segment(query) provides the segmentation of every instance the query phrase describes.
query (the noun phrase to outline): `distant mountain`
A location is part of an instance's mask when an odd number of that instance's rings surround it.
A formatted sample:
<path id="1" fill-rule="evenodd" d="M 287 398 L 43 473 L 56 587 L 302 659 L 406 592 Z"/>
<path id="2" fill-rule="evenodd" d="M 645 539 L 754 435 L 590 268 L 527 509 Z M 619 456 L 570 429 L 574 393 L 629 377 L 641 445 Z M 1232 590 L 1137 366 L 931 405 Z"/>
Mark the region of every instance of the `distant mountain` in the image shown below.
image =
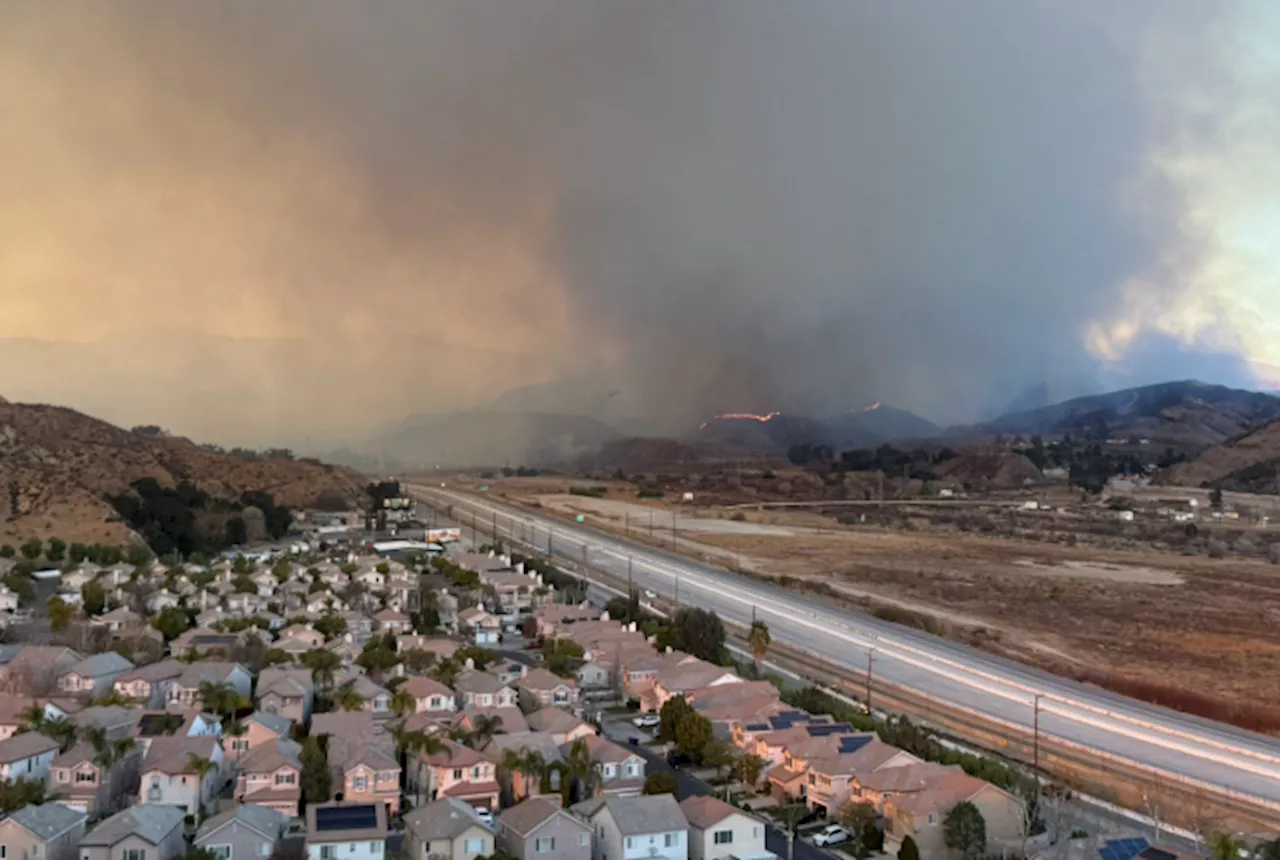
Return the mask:
<path id="1" fill-rule="evenodd" d="M 702 424 L 693 438 L 700 443 L 734 446 L 748 453 L 770 456 L 784 455 L 792 446 L 807 443 L 811 444 L 834 445 L 832 431 L 823 423 L 810 418 L 780 413 L 760 415 L 745 413 L 729 413 L 712 417 Z"/>
<path id="2" fill-rule="evenodd" d="M 921 439 L 936 436 L 942 432 L 939 426 L 913 413 L 879 403 L 861 410 L 852 411 L 827 419 L 823 422 L 829 429 L 838 448 L 866 447 L 897 439 Z"/>
<path id="3" fill-rule="evenodd" d="M 1136 437 L 1147 438 L 1152 445 L 1188 452 L 1197 452 L 1247 432 L 1280 416 L 1280 399 L 1268 394 L 1193 381 L 1178 381 L 1078 398 L 1050 406 L 1006 415 L 988 423 L 964 427 L 949 428 L 944 434 L 949 437 L 1008 435 L 1039 435 L 1053 437 L 1069 434 L 1090 434 L 1093 438 Z"/>
<path id="4" fill-rule="evenodd" d="M 406 468 L 417 468 L 439 464 L 458 466 L 546 465 L 574 460 L 598 450 L 603 443 L 618 438 L 619 434 L 612 428 L 596 419 L 583 416 L 538 412 L 484 410 L 435 415 L 413 416 L 381 433 L 365 446 L 364 454 L 393 460 Z"/>
<path id="5" fill-rule="evenodd" d="M 1214 487 L 1230 491 L 1269 494 L 1280 494 L 1280 420 L 1270 422 L 1243 435 L 1207 449 L 1194 460 L 1166 469 L 1156 476 L 1156 483 L 1175 486 Z"/>

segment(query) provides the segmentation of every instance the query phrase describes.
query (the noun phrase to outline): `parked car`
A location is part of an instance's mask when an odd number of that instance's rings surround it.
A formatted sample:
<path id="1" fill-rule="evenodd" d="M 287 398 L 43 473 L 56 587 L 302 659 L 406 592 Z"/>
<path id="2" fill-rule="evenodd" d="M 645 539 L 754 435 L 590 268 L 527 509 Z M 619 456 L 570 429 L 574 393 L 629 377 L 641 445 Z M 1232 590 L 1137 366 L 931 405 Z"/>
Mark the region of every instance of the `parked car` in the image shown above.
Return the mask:
<path id="1" fill-rule="evenodd" d="M 673 768 L 677 768 L 691 764 L 693 759 L 687 755 L 677 750 L 673 750 L 667 754 L 666 760 L 668 765 Z"/>
<path id="2" fill-rule="evenodd" d="M 489 809 L 485 807 L 478 807 L 475 810 L 477 816 L 487 825 L 492 828 L 495 822 L 493 812 Z"/>
<path id="3" fill-rule="evenodd" d="M 633 725 L 642 728 L 650 728 L 660 725 L 660 716 L 657 714 L 650 714 L 644 714 L 637 717 L 632 720 Z"/>
<path id="4" fill-rule="evenodd" d="M 830 825 L 813 837 L 813 841 L 815 845 L 824 847 L 841 843 L 846 841 L 850 838 L 850 834 L 843 826 L 837 825 Z"/>

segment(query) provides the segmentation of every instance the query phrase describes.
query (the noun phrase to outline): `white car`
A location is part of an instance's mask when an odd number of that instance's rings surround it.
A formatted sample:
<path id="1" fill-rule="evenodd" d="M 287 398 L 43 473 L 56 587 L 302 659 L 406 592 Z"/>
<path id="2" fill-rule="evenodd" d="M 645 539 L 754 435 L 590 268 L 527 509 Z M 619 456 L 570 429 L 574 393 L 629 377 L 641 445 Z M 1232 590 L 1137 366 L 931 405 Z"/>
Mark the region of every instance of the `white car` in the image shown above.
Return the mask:
<path id="1" fill-rule="evenodd" d="M 812 838 L 815 845 L 824 847 L 841 843 L 846 841 L 850 838 L 850 834 L 843 826 L 837 825 L 830 825 Z"/>
<path id="2" fill-rule="evenodd" d="M 660 725 L 660 718 L 658 714 L 643 714 L 633 719 L 633 725 L 640 728 L 651 728 Z"/>
<path id="3" fill-rule="evenodd" d="M 491 810 L 483 807 L 475 808 L 475 810 L 477 817 L 488 826 L 492 828 L 494 825 L 494 816 Z"/>

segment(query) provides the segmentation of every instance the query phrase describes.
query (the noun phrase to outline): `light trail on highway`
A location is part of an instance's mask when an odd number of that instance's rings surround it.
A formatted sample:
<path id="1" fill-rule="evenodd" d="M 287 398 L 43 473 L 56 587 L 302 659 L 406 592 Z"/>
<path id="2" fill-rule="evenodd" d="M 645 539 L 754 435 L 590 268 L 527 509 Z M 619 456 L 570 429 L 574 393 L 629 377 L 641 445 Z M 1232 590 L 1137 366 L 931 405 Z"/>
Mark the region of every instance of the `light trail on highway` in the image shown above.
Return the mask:
<path id="1" fill-rule="evenodd" d="M 876 677 L 970 712 L 993 724 L 1024 734 L 1032 732 L 1037 706 L 1039 738 L 1094 753 L 1101 761 L 1110 760 L 1149 770 L 1155 779 L 1174 780 L 1192 789 L 1209 791 L 1280 813 L 1280 741 L 1119 696 L 914 630 L 816 601 L 808 596 L 636 544 L 591 529 L 462 492 L 426 486 L 411 486 L 411 490 L 439 503 L 484 519 L 486 530 L 496 523 L 499 534 L 545 548 L 549 542 L 558 554 L 575 559 L 584 553 L 589 567 L 680 604 L 708 608 L 730 623 L 747 627 L 754 616 L 768 623 L 773 639 L 840 667 L 864 672 L 870 654 Z"/>

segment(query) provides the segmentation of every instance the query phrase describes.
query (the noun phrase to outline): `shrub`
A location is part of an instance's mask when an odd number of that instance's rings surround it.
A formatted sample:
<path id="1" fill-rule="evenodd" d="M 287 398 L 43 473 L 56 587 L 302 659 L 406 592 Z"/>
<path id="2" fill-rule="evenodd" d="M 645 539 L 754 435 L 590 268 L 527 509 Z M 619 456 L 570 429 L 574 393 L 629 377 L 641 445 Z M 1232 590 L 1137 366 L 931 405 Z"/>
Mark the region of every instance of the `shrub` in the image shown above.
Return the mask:
<path id="1" fill-rule="evenodd" d="M 1228 551 L 1228 547 L 1226 543 L 1220 539 L 1216 538 L 1211 538 L 1208 543 L 1208 557 L 1215 559 L 1221 559 L 1226 557 Z"/>

